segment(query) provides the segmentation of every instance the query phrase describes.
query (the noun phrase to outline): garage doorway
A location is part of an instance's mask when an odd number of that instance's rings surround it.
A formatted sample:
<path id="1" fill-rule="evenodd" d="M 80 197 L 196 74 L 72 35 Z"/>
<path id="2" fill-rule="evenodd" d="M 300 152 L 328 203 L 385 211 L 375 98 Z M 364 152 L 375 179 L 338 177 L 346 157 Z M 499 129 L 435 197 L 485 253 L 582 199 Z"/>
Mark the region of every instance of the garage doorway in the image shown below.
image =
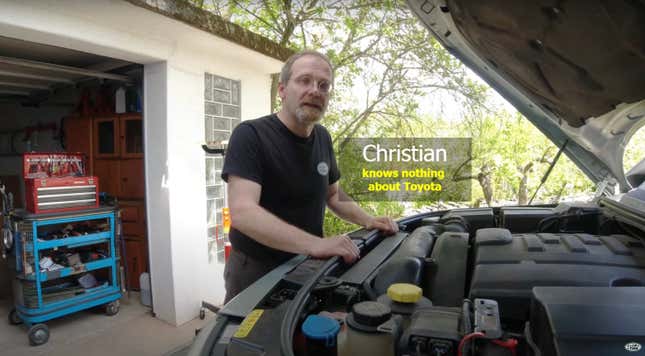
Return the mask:
<path id="1" fill-rule="evenodd" d="M 25 208 L 25 197 L 28 192 L 24 185 L 23 153 L 81 153 L 85 158 L 85 174 L 97 177 L 101 201 L 106 203 L 117 202 L 122 214 L 122 232 L 116 241 L 122 267 L 117 273 L 125 290 L 140 290 L 139 279 L 141 274 L 149 271 L 144 164 L 145 157 L 143 98 L 144 65 L 65 48 L 0 36 L 0 180 L 13 195 L 15 208 Z M 3 261 L 0 265 L 0 298 L 10 298 L 12 289 L 7 264 Z"/>

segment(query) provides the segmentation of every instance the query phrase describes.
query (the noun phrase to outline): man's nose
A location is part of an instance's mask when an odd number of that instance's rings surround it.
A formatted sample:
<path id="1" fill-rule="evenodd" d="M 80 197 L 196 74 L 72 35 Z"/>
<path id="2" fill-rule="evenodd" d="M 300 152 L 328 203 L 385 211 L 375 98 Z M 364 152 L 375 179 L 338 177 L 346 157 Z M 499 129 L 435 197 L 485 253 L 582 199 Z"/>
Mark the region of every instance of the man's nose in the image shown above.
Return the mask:
<path id="1" fill-rule="evenodd" d="M 308 90 L 311 95 L 318 96 L 322 96 L 325 94 L 318 88 L 319 87 L 315 85 L 308 87 Z"/>
<path id="2" fill-rule="evenodd" d="M 321 90 L 319 85 L 313 85 L 309 87 L 309 90 L 312 94 L 317 96 L 324 97 L 329 94 L 328 93 L 327 91 Z"/>

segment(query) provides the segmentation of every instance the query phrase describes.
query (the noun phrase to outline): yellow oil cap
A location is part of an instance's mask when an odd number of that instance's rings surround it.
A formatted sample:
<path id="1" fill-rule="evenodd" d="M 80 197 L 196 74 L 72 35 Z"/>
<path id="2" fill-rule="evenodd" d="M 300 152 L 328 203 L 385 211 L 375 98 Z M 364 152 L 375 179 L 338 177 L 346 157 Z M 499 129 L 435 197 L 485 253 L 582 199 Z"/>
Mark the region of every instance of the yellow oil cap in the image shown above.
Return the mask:
<path id="1" fill-rule="evenodd" d="M 396 302 L 405 303 L 416 303 L 422 296 L 422 289 L 416 285 L 405 283 L 397 283 L 391 285 L 387 290 L 387 294 L 389 298 Z"/>

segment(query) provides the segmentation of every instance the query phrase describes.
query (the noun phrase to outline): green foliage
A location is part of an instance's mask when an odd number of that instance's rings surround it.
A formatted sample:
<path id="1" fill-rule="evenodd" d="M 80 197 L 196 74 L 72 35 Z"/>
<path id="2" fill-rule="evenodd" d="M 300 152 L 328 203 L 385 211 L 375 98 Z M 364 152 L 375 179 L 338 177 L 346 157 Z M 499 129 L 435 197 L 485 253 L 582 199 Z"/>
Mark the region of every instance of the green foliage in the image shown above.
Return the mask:
<path id="1" fill-rule="evenodd" d="M 337 154 L 342 155 L 346 137 L 472 137 L 472 172 L 463 172 L 462 179 L 472 181 L 472 205 L 488 200 L 490 204 L 525 201 L 532 195 L 558 150 L 550 141 L 517 112 L 504 109 L 493 98 L 494 94 L 463 65 L 440 45 L 420 23 L 402 1 L 394 0 L 321 1 L 317 0 L 264 0 L 191 0 L 196 4 L 246 28 L 295 50 L 313 48 L 327 54 L 334 65 L 334 91 L 324 123 L 332 135 Z M 592 189 L 592 183 L 563 155 L 535 201 L 546 201 Z M 403 206 L 397 202 L 360 203 L 374 214 L 397 216 L 403 213 Z M 331 235 L 352 230 L 351 226 L 328 213 L 325 218 L 326 235 Z M 458 108 L 458 113 L 444 114 L 443 106 Z M 427 114 L 428 102 L 441 109 Z M 626 161 L 634 161 L 631 155 Z"/>
<path id="2" fill-rule="evenodd" d="M 397 202 L 365 202 L 360 204 L 367 212 L 375 216 L 389 216 L 393 218 L 398 218 L 403 216 L 404 211 L 404 207 Z M 360 226 L 347 222 L 337 217 L 331 212 L 328 210 L 325 215 L 324 220 L 324 233 L 326 237 L 346 233 L 361 228 Z"/>
<path id="3" fill-rule="evenodd" d="M 629 171 L 635 165 L 639 162 L 645 158 L 645 127 L 640 127 L 629 140 L 625 148 L 623 159 L 623 165 L 625 172 Z"/>

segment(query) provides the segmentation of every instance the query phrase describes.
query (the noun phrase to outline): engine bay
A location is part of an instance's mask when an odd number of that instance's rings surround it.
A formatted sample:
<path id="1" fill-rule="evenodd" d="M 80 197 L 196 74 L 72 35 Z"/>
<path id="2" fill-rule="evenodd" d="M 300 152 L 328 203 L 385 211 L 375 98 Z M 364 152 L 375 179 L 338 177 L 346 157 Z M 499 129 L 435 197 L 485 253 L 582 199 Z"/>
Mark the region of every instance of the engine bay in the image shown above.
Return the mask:
<path id="1" fill-rule="evenodd" d="M 293 355 L 588 355 L 616 355 L 640 348 L 645 339 L 645 249 L 643 242 L 642 216 L 633 215 L 630 221 L 606 206 L 590 204 L 562 204 L 556 207 L 526 207 L 462 209 L 424 214 L 401 220 L 399 233 L 387 237 L 361 230 L 348 234 L 361 250 L 361 258 L 353 265 L 307 258 L 286 274 L 244 319 L 230 319 L 212 353 L 231 355 L 285 355 L 277 332 L 286 319 L 293 319 L 294 328 L 289 333 Z M 301 308 L 290 315 L 298 302 Z"/>

